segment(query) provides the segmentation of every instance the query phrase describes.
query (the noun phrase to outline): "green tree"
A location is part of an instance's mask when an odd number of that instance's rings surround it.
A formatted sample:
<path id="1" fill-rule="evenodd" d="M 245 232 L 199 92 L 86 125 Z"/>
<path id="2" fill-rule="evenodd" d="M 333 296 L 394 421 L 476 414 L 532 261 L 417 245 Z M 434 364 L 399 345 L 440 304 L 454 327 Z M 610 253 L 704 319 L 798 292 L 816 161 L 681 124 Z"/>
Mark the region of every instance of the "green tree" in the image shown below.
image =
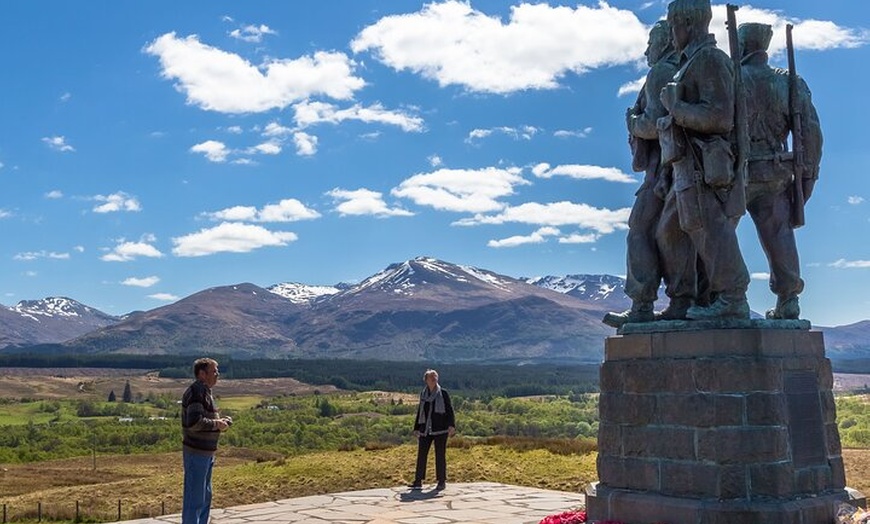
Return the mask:
<path id="1" fill-rule="evenodd" d="M 116 400 L 116 396 L 114 392 L 114 390 L 111 390 L 108 396 L 108 401 L 111 402 L 115 402 Z"/>
<path id="2" fill-rule="evenodd" d="M 129 381 L 127 381 L 125 387 L 122 398 L 123 402 L 128 403 L 132 402 L 133 401 L 133 397 L 131 387 Z"/>

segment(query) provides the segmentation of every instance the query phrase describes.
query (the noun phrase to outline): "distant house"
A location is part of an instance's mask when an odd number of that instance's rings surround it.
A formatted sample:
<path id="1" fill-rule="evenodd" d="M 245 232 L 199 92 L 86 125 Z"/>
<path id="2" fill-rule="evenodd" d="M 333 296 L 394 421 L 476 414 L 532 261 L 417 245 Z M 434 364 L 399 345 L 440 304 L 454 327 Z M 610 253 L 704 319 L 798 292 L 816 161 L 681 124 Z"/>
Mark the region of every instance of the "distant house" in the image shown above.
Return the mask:
<path id="1" fill-rule="evenodd" d="M 134 418 L 130 417 L 118 417 L 118 421 L 121 422 L 132 422 Z"/>

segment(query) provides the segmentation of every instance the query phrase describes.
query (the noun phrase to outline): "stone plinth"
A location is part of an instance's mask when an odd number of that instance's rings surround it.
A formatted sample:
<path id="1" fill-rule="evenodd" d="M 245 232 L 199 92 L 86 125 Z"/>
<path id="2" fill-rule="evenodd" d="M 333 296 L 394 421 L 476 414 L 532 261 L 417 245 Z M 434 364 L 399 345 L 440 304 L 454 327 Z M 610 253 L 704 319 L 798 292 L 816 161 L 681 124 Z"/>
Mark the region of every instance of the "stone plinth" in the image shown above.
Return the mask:
<path id="1" fill-rule="evenodd" d="M 587 504 L 590 520 L 618 520 L 634 524 L 664 522 L 671 524 L 732 523 L 788 523 L 803 524 L 831 522 L 840 501 L 849 501 L 832 392 L 833 380 L 829 359 L 825 358 L 822 333 L 791 322 L 786 330 L 747 324 L 746 328 L 667 331 L 636 332 L 607 338 L 604 361 L 600 373 L 600 411 L 598 472 L 599 484 L 589 490 Z"/>

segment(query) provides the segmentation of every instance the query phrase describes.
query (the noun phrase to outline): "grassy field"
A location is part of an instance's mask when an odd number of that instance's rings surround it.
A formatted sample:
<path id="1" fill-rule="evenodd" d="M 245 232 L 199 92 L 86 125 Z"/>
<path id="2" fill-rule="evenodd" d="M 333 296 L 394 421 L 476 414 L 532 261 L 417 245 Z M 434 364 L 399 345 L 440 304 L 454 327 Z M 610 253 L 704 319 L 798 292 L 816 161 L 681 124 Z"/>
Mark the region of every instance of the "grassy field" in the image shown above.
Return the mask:
<path id="1" fill-rule="evenodd" d="M 227 507 L 315 494 L 404 485 L 411 480 L 416 449 L 407 433 L 408 408 L 416 404 L 416 395 L 390 392 L 340 393 L 330 386 L 310 386 L 291 379 L 222 380 L 217 389 L 221 408 L 239 414 L 237 432 L 254 428 L 261 441 L 268 431 L 287 436 L 302 429 L 322 427 L 327 435 L 354 434 L 373 427 L 383 427 L 384 435 L 400 435 L 397 446 L 376 438 L 323 451 L 277 445 L 255 449 L 243 442 L 233 447 L 228 434 L 220 451 L 214 478 L 214 507 Z M 0 464 L 0 504 L 6 504 L 8 521 L 35 521 L 40 502 L 44 521 L 73 521 L 78 501 L 82 521 L 100 522 L 117 519 L 120 499 L 123 520 L 180 512 L 182 484 L 181 452 L 109 454 L 108 439 L 102 436 L 95 456 L 17 464 Z M 596 478 L 596 455 L 588 439 L 523 437 L 523 431 L 548 429 L 542 420 L 576 420 L 591 407 L 582 397 L 574 401 L 552 395 L 518 399 L 463 400 L 463 437 L 451 439 L 448 454 L 449 482 L 488 481 L 577 492 Z M 16 431 L 33 430 L 20 425 L 39 425 L 51 420 L 66 421 L 80 420 L 73 407 L 82 400 L 105 406 L 105 397 L 111 389 L 119 395 L 128 379 L 138 397 L 172 398 L 179 397 L 189 380 L 160 378 L 152 375 L 97 372 L 91 375 L 64 376 L 62 371 L 42 376 L 9 376 L 0 371 L 0 426 L 19 426 Z M 870 400 L 857 395 L 837 400 L 843 444 L 870 442 Z M 870 494 L 870 450 L 861 448 L 843 450 L 849 486 Z M 169 420 L 158 423 L 171 426 L 172 440 L 164 449 L 176 449 L 177 421 Z M 130 405 L 149 414 L 158 411 L 147 401 Z M 339 415 L 318 416 L 326 400 Z M 252 408 L 273 403 L 279 406 L 275 411 Z M 513 431 L 519 431 L 510 437 L 486 437 Z M 497 428 L 492 421 L 511 422 Z M 106 424 L 116 417 L 103 417 Z"/>
<path id="2" fill-rule="evenodd" d="M 131 519 L 180 512 L 182 481 L 181 458 L 179 452 L 150 455 L 98 456 L 96 471 L 91 458 L 86 458 L 7 467 L 0 475 L 0 489 L 10 520 L 33 519 L 41 500 L 44 520 L 73 520 L 77 500 L 85 520 L 112 520 L 117 518 L 117 501 L 122 500 L 122 519 Z M 404 485 L 411 481 L 415 448 L 409 444 L 388 449 L 323 452 L 287 458 L 247 450 L 227 449 L 220 452 L 214 477 L 214 507 L 226 507 L 324 493 Z M 451 482 L 492 481 L 524 486 L 578 492 L 595 479 L 595 453 L 562 455 L 542 449 L 521 451 L 498 445 L 476 445 L 469 447 L 451 447 L 448 451 L 448 475 Z M 844 450 L 849 485 L 866 493 L 870 492 L 870 450 Z"/>
<path id="3" fill-rule="evenodd" d="M 0 488 L 10 519 L 34 518 L 38 503 L 42 500 L 44 520 L 73 519 L 76 500 L 84 513 L 100 520 L 117 518 L 117 500 L 121 500 L 124 520 L 180 511 L 182 484 L 181 453 L 148 455 L 97 456 L 95 471 L 92 457 L 25 465 L 10 465 L 0 473 Z M 224 507 L 324 493 L 402 485 L 411 482 L 416 448 L 410 444 L 387 449 L 324 452 L 291 457 L 239 449 L 225 449 L 220 452 L 214 476 L 214 507 Z M 475 445 L 466 447 L 451 447 L 448 451 L 448 475 L 451 482 L 491 481 L 569 491 L 578 491 L 595 478 L 595 453 L 564 455 L 541 449 L 522 451 L 498 445 Z"/>

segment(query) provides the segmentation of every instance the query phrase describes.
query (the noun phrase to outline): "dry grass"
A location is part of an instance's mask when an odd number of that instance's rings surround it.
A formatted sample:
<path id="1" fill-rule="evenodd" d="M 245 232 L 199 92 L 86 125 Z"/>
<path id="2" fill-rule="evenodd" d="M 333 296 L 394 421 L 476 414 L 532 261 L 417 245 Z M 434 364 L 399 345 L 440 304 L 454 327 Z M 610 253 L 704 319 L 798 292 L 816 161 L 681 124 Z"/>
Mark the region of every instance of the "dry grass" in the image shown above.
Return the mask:
<path id="1" fill-rule="evenodd" d="M 180 396 L 193 379 L 160 378 L 157 373 L 140 370 L 81 368 L 36 369 L 23 368 L 0 368 L 0 398 L 52 400 L 72 399 L 105 400 L 111 390 L 120 398 L 128 380 L 134 393 L 169 393 Z M 265 394 L 272 396 L 295 394 L 300 395 L 312 394 L 316 390 L 326 394 L 338 390 L 333 385 L 310 385 L 291 378 L 261 378 L 257 379 L 221 379 L 215 388 L 215 395 L 230 397 L 261 396 Z"/>
<path id="2" fill-rule="evenodd" d="M 0 471 L 0 502 L 7 504 L 10 519 L 35 518 L 37 503 L 43 501 L 43 520 L 73 519 L 77 500 L 85 520 L 114 520 L 117 516 L 117 500 L 121 500 L 124 520 L 180 511 L 182 479 L 181 458 L 179 452 L 154 455 L 98 456 L 96 472 L 90 457 L 8 467 Z M 411 480 L 415 450 L 410 444 L 386 449 L 329 452 L 290 457 L 239 449 L 223 449 L 219 455 L 214 478 L 214 507 L 227 507 L 316 494 L 403 485 Z M 448 450 L 448 474 L 451 482 L 487 481 L 576 492 L 595 479 L 595 454 L 558 454 L 545 449 L 513 450 L 502 445 L 467 443 Z M 870 494 L 870 449 L 849 449 L 843 451 L 849 486 Z"/>
<path id="3" fill-rule="evenodd" d="M 7 505 L 10 518 L 35 517 L 37 505 L 40 501 L 53 501 L 51 505 L 43 503 L 43 519 L 73 518 L 77 500 L 84 515 L 93 515 L 101 521 L 117 518 L 117 500 L 122 499 L 123 518 L 130 519 L 180 511 L 182 476 L 180 453 L 169 454 L 98 457 L 96 472 L 89 458 L 8 467 L 0 479 L 0 493 L 11 494 L 1 499 Z M 416 447 L 405 445 L 387 449 L 326 452 L 286 458 L 234 449 L 223 450 L 219 455 L 214 476 L 214 507 L 226 507 L 324 493 L 403 485 L 411 480 Z M 577 491 L 594 478 L 595 455 L 557 455 L 545 450 L 519 451 L 491 445 L 478 445 L 465 449 L 452 448 L 447 452 L 450 482 L 492 481 L 562 490 Z"/>

